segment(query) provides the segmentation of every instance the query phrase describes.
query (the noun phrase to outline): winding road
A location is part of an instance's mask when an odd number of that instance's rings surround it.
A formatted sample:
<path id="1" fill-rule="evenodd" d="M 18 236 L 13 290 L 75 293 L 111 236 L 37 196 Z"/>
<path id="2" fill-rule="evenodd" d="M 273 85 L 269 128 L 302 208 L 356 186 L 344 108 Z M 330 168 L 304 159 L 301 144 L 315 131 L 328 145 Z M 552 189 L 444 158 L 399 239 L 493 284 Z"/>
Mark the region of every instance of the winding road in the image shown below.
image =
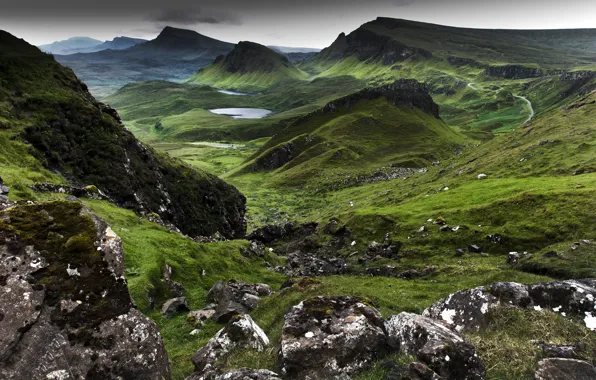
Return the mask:
<path id="1" fill-rule="evenodd" d="M 516 98 L 524 100 L 526 102 L 529 109 L 530 113 L 529 117 L 524 121 L 524 124 L 532 120 L 535 115 L 535 111 L 534 110 L 531 102 L 525 97 L 517 95 L 512 95 Z M 479 90 L 476 86 L 475 88 L 475 83 L 468 83 L 467 86 L 474 90 Z"/>

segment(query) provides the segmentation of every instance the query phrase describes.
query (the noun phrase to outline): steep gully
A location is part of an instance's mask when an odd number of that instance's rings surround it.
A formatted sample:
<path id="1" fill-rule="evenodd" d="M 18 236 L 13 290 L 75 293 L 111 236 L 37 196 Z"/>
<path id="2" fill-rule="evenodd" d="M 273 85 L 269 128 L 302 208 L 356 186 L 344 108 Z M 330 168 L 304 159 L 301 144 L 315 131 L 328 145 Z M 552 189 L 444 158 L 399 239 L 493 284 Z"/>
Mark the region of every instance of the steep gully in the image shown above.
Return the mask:
<path id="1" fill-rule="evenodd" d="M 517 95 L 512 95 L 516 98 L 524 100 L 527 103 L 530 113 L 529 117 L 524 121 L 524 124 L 532 120 L 535 115 L 535 111 L 534 110 L 531 102 L 525 97 Z M 475 83 L 468 83 L 468 87 L 469 87 L 474 90 L 478 91 L 479 90 L 475 85 Z"/>

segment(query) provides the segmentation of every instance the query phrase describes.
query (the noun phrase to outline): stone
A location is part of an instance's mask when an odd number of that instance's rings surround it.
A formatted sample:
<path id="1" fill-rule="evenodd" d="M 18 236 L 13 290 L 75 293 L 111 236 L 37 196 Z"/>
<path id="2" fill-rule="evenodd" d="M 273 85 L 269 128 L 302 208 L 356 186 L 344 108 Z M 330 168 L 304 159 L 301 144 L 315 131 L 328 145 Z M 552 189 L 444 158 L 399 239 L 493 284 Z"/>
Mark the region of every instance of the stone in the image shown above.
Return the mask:
<path id="1" fill-rule="evenodd" d="M 304 253 L 301 251 L 295 251 L 287 255 L 287 266 L 282 269 L 283 273 L 290 277 L 310 277 L 334 275 L 347 273 L 348 265 L 344 259 L 331 256 L 330 258 L 323 255 L 308 253 Z"/>
<path id="2" fill-rule="evenodd" d="M 588 362 L 574 359 L 554 358 L 549 358 L 539 361 L 537 370 L 535 374 L 535 380 L 591 380 L 596 379 L 596 368 Z"/>
<path id="3" fill-rule="evenodd" d="M 563 316 L 582 318 L 587 328 L 596 329 L 596 279 L 584 279 L 580 280 L 552 281 L 528 285 L 511 282 L 502 282 L 483 287 L 460 291 L 450 295 L 446 298 L 435 303 L 425 310 L 423 315 L 440 320 L 458 331 L 465 329 L 476 331 L 488 325 L 487 311 L 502 306 L 516 307 L 539 310 L 546 309 L 559 313 Z"/>
<path id="4" fill-rule="evenodd" d="M 5 186 L 3 181 L 1 177 L 0 178 L 0 195 L 4 195 L 9 194 L 10 190 L 11 189 L 7 186 Z"/>
<path id="5" fill-rule="evenodd" d="M 480 174 L 476 177 L 480 180 L 483 180 L 488 178 L 489 177 L 485 174 Z"/>
<path id="6" fill-rule="evenodd" d="M 220 323 L 226 323 L 231 320 L 234 316 L 246 314 L 249 310 L 243 305 L 230 299 L 227 300 L 219 303 L 218 302 L 215 312 L 212 317 L 215 322 Z"/>
<path id="7" fill-rule="evenodd" d="M 451 227 L 450 227 L 447 225 L 442 225 L 439 229 L 440 232 L 453 232 Z"/>
<path id="8" fill-rule="evenodd" d="M 215 312 L 212 317 L 217 323 L 227 323 L 233 315 L 244 314 L 254 309 L 257 305 L 260 297 L 270 295 L 274 292 L 268 284 L 248 284 L 242 281 L 231 280 L 226 284 L 222 281 L 217 281 L 208 292 L 207 299 L 216 303 Z"/>
<path id="9" fill-rule="evenodd" d="M 408 367 L 408 373 L 410 380 L 442 380 L 443 378 L 437 374 L 426 365 L 422 363 L 418 362 L 412 362 Z"/>
<path id="10" fill-rule="evenodd" d="M 517 252 L 510 252 L 507 257 L 507 264 L 514 265 L 518 263 L 521 257 L 519 253 Z"/>
<path id="11" fill-rule="evenodd" d="M 164 304 L 161 309 L 161 314 L 169 318 L 180 312 L 185 312 L 190 311 L 187 301 L 185 297 L 178 297 L 167 300 Z"/>
<path id="12" fill-rule="evenodd" d="M 482 251 L 482 250 L 479 246 L 475 244 L 472 244 L 468 246 L 468 250 L 471 252 L 476 253 L 481 253 Z"/>
<path id="13" fill-rule="evenodd" d="M 537 341 L 532 341 L 533 344 L 539 347 L 542 351 L 545 357 L 550 358 L 560 358 L 577 359 L 580 348 L 576 345 L 563 345 L 548 343 Z"/>
<path id="14" fill-rule="evenodd" d="M 433 369 L 435 373 L 446 379 L 461 380 L 479 380 L 485 378 L 485 369 L 484 365 L 477 355 L 473 345 L 465 341 L 461 335 L 445 326 L 440 321 L 419 315 L 404 312 L 390 318 L 385 323 L 389 344 L 401 353 L 414 356 L 421 362 Z"/>
<path id="15" fill-rule="evenodd" d="M 241 303 L 251 310 L 255 309 L 258 305 L 260 298 L 257 296 L 247 293 L 245 293 L 242 299 Z"/>
<path id="16" fill-rule="evenodd" d="M 190 311 L 187 316 L 187 319 L 195 328 L 201 326 L 203 322 L 211 318 L 212 318 L 215 313 L 215 309 L 202 309 L 200 310 Z"/>
<path id="17" fill-rule="evenodd" d="M 348 379 L 370 366 L 376 357 L 381 357 L 388 349 L 382 317 L 378 311 L 354 297 L 315 297 L 306 300 L 291 308 L 285 316 L 281 334 L 281 341 L 279 351 L 279 362 L 282 376 L 293 379 Z"/>
<path id="18" fill-rule="evenodd" d="M 222 373 L 216 371 L 212 371 L 207 374 L 202 375 L 196 374 L 186 378 L 186 380 L 281 380 L 280 376 L 271 371 L 262 369 L 257 369 L 242 368 Z"/>
<path id="19" fill-rule="evenodd" d="M 235 349 L 252 349 L 258 352 L 262 352 L 269 344 L 269 339 L 262 329 L 255 323 L 249 315 L 242 315 L 231 319 L 226 327 L 217 332 L 215 336 L 208 341 L 209 342 L 194 354 L 191 360 L 195 366 L 195 372 L 199 375 L 207 371 L 214 369 L 215 363 L 231 351 Z"/>
<path id="20" fill-rule="evenodd" d="M 159 380 L 171 378 L 167 354 L 157 326 L 135 309 L 124 277 L 122 241 L 107 224 L 77 202 L 58 201 L 39 204 L 18 205 L 0 212 L 0 218 L 7 224 L 0 224 L 0 316 L 0 379 L 105 379 L 128 378 Z M 36 230 L 35 240 L 25 240 L 17 233 L 21 227 L 20 221 L 10 218 L 16 212 L 21 218 L 29 218 L 27 229 L 32 225 Z M 67 242 L 77 243 L 73 236 L 86 236 L 92 244 L 73 245 L 76 254 L 63 249 Z M 81 275 L 72 277 L 66 270 L 70 267 Z M 59 234 L 55 229 L 59 223 Z M 50 238 L 53 244 L 46 244 Z"/>

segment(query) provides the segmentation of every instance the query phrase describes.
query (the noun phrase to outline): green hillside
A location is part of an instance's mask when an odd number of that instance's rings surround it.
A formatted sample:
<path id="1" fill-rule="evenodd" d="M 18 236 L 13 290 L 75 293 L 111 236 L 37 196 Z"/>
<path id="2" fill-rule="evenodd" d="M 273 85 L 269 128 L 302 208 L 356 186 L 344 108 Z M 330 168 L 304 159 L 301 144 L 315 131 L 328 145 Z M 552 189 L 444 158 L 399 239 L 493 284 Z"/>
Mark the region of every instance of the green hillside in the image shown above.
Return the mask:
<path id="1" fill-rule="evenodd" d="M 232 51 L 225 56 L 220 56 L 210 65 L 202 69 L 190 78 L 188 82 L 192 83 L 205 84 L 218 88 L 245 91 L 259 91 L 272 86 L 281 82 L 288 82 L 306 79 L 307 75 L 298 69 L 284 56 L 264 46 L 250 42 L 242 41 L 236 45 Z"/>

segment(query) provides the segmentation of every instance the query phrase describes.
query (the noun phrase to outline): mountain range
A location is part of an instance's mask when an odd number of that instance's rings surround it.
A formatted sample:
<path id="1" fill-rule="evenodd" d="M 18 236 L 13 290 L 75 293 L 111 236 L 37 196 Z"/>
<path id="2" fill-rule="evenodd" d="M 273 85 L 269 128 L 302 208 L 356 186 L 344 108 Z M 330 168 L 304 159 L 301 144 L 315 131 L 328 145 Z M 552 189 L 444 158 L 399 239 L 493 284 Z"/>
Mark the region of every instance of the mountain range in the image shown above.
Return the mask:
<path id="1" fill-rule="evenodd" d="M 53 42 L 54 43 L 37 46 L 44 52 L 57 55 L 67 55 L 79 53 L 88 53 L 106 50 L 123 50 L 142 43 L 147 42 L 147 40 L 136 38 L 126 37 L 117 37 L 110 41 L 101 41 L 86 37 L 73 37 L 66 40 Z"/>

